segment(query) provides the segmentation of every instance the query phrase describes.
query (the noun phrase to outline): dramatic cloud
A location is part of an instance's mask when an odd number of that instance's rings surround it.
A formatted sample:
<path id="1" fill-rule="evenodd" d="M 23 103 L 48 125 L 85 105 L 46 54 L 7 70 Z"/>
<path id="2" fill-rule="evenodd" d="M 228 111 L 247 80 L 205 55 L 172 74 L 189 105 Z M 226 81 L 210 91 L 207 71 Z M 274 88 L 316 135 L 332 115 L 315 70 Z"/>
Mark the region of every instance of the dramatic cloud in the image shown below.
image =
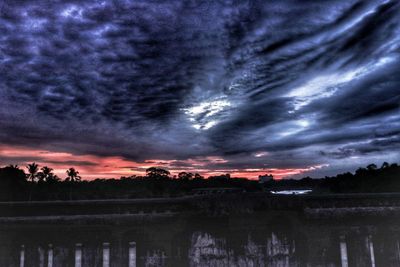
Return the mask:
<path id="1" fill-rule="evenodd" d="M 0 164 L 23 163 L 34 160 L 61 168 L 70 164 L 103 177 L 141 171 L 150 164 L 168 167 L 174 171 L 199 169 L 203 174 L 229 172 L 251 177 L 268 171 L 283 176 L 310 174 L 317 176 L 350 170 L 371 162 L 400 161 L 400 3 L 394 0 L 304 1 L 223 1 L 107 1 L 33 1 L 2 1 L 0 8 Z M 34 155 L 34 151 L 46 151 L 52 155 Z"/>

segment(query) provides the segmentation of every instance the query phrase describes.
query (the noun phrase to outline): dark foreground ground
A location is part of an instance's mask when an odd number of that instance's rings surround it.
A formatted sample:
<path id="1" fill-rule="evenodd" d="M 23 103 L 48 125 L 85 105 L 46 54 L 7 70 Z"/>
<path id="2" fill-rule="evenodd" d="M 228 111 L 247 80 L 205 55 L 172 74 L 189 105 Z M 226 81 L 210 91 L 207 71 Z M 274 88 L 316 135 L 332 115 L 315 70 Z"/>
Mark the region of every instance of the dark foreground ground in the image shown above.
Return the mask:
<path id="1" fill-rule="evenodd" d="M 99 200 L 59 201 L 30 201 L 0 202 L 0 223 L 14 222 L 23 223 L 28 223 L 36 221 L 55 221 L 72 220 L 84 223 L 86 219 L 93 221 L 98 217 L 100 221 L 119 217 L 122 219 L 126 218 L 170 216 L 201 215 L 216 217 L 231 215 L 244 215 L 269 211 L 286 211 L 297 212 L 303 216 L 317 218 L 329 218 L 329 216 L 345 216 L 349 215 L 360 216 L 374 215 L 385 216 L 395 216 L 400 213 L 400 193 L 354 194 L 297 195 L 273 195 L 261 192 L 253 193 L 231 193 L 207 195 L 200 195 L 170 198 L 121 199 Z"/>
<path id="2" fill-rule="evenodd" d="M 174 198 L 68 201 L 0 202 L 0 266 L 48 266 L 104 266 L 257 266 L 400 266 L 400 194 L 352 194 L 308 196 L 274 196 L 264 193 L 235 193 L 205 196 L 194 196 Z"/>

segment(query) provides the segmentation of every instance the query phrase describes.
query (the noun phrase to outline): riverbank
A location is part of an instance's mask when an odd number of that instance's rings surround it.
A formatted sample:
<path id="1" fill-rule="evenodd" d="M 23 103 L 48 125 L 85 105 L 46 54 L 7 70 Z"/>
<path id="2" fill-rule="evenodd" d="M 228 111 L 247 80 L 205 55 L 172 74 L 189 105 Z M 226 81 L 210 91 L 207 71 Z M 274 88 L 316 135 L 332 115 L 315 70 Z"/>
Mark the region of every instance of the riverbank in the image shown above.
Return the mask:
<path id="1" fill-rule="evenodd" d="M 352 217 L 379 216 L 400 216 L 400 194 L 396 193 L 378 194 L 344 194 L 310 195 L 285 195 L 279 196 L 262 193 L 236 193 L 232 194 L 226 194 L 202 196 L 190 196 L 174 198 L 127 199 L 64 201 L 0 202 L 0 224 L 19 223 L 34 223 L 43 222 L 68 223 L 72 221 L 78 223 L 94 223 L 112 221 L 131 221 L 150 220 L 154 218 L 181 216 L 196 214 L 212 217 L 230 216 L 252 214 L 273 211 L 289 211 L 298 213 L 308 218 Z"/>

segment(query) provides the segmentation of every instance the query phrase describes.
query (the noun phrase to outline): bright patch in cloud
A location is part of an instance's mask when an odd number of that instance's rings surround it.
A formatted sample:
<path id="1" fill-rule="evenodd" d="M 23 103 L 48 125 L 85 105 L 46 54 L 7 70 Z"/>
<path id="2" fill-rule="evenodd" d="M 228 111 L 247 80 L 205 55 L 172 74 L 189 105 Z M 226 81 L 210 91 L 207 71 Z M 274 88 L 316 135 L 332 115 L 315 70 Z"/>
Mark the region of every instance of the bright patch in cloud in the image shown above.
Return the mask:
<path id="1" fill-rule="evenodd" d="M 351 70 L 343 72 L 339 72 L 327 74 L 320 75 L 311 79 L 301 86 L 294 89 L 288 94 L 285 96 L 294 98 L 294 111 L 298 110 L 304 106 L 308 105 L 313 101 L 321 98 L 325 98 L 330 97 L 336 93 L 338 89 L 348 83 L 361 78 L 373 71 L 389 63 L 394 61 L 394 57 L 383 57 L 376 61 L 365 66 L 361 67 Z M 292 110 L 290 113 L 294 112 Z"/>
<path id="2" fill-rule="evenodd" d="M 343 73 L 336 73 L 318 76 L 305 83 L 305 84 L 291 91 L 287 96 L 295 98 L 294 106 L 294 110 L 297 110 L 306 105 L 317 99 L 329 97 L 333 95 L 337 90 L 340 86 L 353 80 L 357 77 L 361 75 L 362 71 L 362 67 L 354 70 Z"/>
<path id="3" fill-rule="evenodd" d="M 310 124 L 311 123 L 307 120 L 303 119 L 299 120 L 297 120 L 293 122 L 289 125 L 287 126 L 285 131 L 280 134 L 282 136 L 286 136 L 295 134 L 306 129 Z"/>
<path id="4" fill-rule="evenodd" d="M 209 117 L 218 113 L 223 110 L 227 107 L 231 105 L 230 104 L 227 100 L 214 100 L 216 101 L 204 102 L 190 108 L 184 109 L 186 114 L 190 116 L 195 116 L 204 115 L 205 117 Z"/>
<path id="5" fill-rule="evenodd" d="M 61 15 L 64 17 L 69 18 L 82 19 L 83 9 L 77 6 L 73 5 L 72 5 L 70 6 L 69 6 L 63 10 L 62 9 Z"/>
<path id="6" fill-rule="evenodd" d="M 256 157 L 257 158 L 267 156 L 268 154 L 268 152 L 264 151 L 261 151 L 257 152 L 253 154 L 255 158 Z"/>
<path id="7" fill-rule="evenodd" d="M 219 121 L 218 116 L 226 109 L 231 106 L 230 102 L 224 99 L 217 99 L 215 100 L 202 102 L 197 105 L 187 108 L 183 109 L 184 113 L 189 117 L 189 120 L 193 122 L 192 127 L 199 130 L 206 130 L 218 124 Z"/>
<path id="8" fill-rule="evenodd" d="M 46 19 L 31 18 L 27 18 L 24 24 L 25 24 L 25 27 L 31 31 L 33 31 L 40 30 L 47 21 Z"/>

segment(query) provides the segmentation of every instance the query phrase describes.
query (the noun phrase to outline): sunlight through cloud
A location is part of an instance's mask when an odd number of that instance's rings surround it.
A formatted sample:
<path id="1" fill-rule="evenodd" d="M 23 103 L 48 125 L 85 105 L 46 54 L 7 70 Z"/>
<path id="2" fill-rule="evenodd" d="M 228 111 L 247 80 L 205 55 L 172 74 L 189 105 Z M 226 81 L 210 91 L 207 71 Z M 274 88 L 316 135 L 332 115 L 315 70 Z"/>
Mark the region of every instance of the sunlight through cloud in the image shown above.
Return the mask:
<path id="1" fill-rule="evenodd" d="M 184 113 L 188 116 L 190 121 L 193 122 L 192 127 L 198 130 L 205 130 L 209 129 L 218 124 L 219 120 L 215 118 L 217 118 L 219 114 L 231 106 L 230 102 L 224 99 L 218 99 L 211 101 L 206 101 L 202 102 L 197 105 L 187 108 L 183 109 Z"/>
<path id="2" fill-rule="evenodd" d="M 69 6 L 63 10 L 62 9 L 61 15 L 64 17 L 69 18 L 82 19 L 83 9 L 77 6 L 73 5 L 72 5 L 70 6 Z"/>
<path id="3" fill-rule="evenodd" d="M 319 76 L 313 78 L 301 86 L 294 89 L 288 94 L 285 96 L 294 98 L 294 110 L 289 111 L 290 114 L 309 104 L 313 101 L 322 98 L 326 98 L 330 97 L 336 93 L 338 89 L 346 84 L 359 79 L 385 65 L 389 63 L 394 61 L 394 57 L 382 57 L 376 61 L 365 66 L 344 72 L 340 72 L 328 74 L 323 74 Z"/>

